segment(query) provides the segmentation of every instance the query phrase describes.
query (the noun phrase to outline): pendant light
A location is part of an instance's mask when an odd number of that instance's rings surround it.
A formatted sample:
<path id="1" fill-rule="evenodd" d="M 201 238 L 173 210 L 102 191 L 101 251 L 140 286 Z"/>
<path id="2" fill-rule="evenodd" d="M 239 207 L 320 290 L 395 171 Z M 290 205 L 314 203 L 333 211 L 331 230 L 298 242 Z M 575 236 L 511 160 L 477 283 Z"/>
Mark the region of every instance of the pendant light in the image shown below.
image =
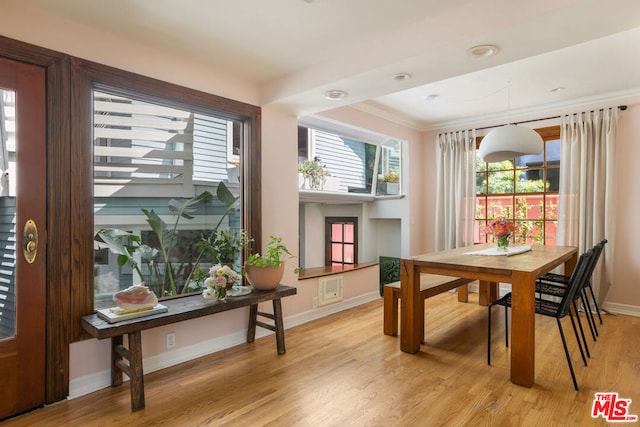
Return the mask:
<path id="1" fill-rule="evenodd" d="M 486 162 L 490 163 L 513 159 L 520 156 L 527 155 L 537 155 L 542 154 L 544 145 L 542 138 L 535 130 L 513 124 L 506 124 L 491 131 L 482 139 L 478 152 L 479 156 Z M 510 112 L 510 83 L 507 87 L 508 109 L 508 121 Z"/>

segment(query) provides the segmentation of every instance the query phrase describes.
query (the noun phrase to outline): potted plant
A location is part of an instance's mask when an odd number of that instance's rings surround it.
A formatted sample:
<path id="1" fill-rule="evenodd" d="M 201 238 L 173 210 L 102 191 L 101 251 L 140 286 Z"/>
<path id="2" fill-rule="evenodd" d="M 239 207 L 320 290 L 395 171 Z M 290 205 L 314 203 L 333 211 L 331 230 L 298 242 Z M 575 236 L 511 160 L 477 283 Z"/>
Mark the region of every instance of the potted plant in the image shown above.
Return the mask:
<path id="1" fill-rule="evenodd" d="M 242 249 L 253 240 L 247 235 L 245 229 L 235 233 L 227 229 L 217 232 L 211 245 L 214 258 L 218 263 L 232 267 L 239 255 Z"/>
<path id="2" fill-rule="evenodd" d="M 287 259 L 294 257 L 283 243 L 281 237 L 271 236 L 269 242 L 266 246 L 266 250 L 263 254 L 255 253 L 249 255 L 245 264 L 245 274 L 250 284 L 256 289 L 262 290 L 273 289 L 280 283 L 284 273 L 284 264 Z"/>
<path id="3" fill-rule="evenodd" d="M 399 183 L 400 179 L 399 175 L 395 169 L 391 169 L 388 173 L 378 180 L 377 194 L 388 195 L 399 194 Z"/>
<path id="4" fill-rule="evenodd" d="M 179 242 L 180 221 L 192 219 L 194 214 L 216 198 L 207 191 L 189 199 L 183 200 L 170 199 L 168 207 L 173 216 L 173 223 L 166 223 L 154 209 L 140 208 L 157 239 L 157 248 L 144 244 L 141 235 L 117 229 L 100 229 L 95 237 L 95 244 L 98 249 L 107 248 L 113 253 L 118 255 L 117 261 L 120 268 L 127 263 L 135 270 L 138 280 L 142 280 L 160 296 L 172 296 L 197 290 L 201 286 L 205 276 L 200 260 L 214 253 L 213 243 L 224 218 L 232 212 L 239 198 L 233 195 L 223 182 L 219 182 L 216 192 L 217 200 L 224 205 L 225 211 L 209 234 L 196 243 L 195 253 L 188 252 L 177 258 L 174 254 Z"/>
<path id="5" fill-rule="evenodd" d="M 327 176 L 331 175 L 322 164 L 319 157 L 315 156 L 313 160 L 306 160 L 298 165 L 298 172 L 301 173 L 304 178 L 303 185 L 302 183 L 303 188 L 308 188 L 314 190 L 322 190 Z"/>

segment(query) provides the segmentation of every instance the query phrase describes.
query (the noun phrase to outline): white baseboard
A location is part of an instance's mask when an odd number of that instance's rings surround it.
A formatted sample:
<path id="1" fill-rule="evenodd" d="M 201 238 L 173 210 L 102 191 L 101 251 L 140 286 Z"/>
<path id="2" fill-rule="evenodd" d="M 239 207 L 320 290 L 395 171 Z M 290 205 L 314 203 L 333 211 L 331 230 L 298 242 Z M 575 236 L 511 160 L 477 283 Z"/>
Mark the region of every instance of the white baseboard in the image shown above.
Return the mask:
<path id="1" fill-rule="evenodd" d="M 246 331 L 242 330 L 219 338 L 208 340 L 150 357 L 144 358 L 143 363 L 144 373 L 149 373 L 191 360 L 234 346 L 246 343 Z M 290 316 L 283 319 L 285 330 L 329 315 L 355 307 L 381 298 L 378 290 L 359 296 Z M 106 369 L 102 371 L 75 378 L 70 381 L 70 391 L 68 399 L 76 398 L 110 386 L 111 377 L 110 370 Z M 275 333 L 261 328 L 256 329 L 256 339 Z M 129 379 L 125 376 L 125 381 Z"/>
<path id="2" fill-rule="evenodd" d="M 378 289 L 376 291 L 360 295 L 356 297 L 341 301 L 304 312 L 290 316 L 284 319 L 285 329 L 296 326 L 334 314 L 381 298 Z"/>
<path id="3" fill-rule="evenodd" d="M 70 387 L 68 399 L 73 399 L 93 392 L 103 388 L 109 387 L 111 383 L 111 378 L 110 369 L 98 372 L 92 373 L 81 377 L 75 378 L 70 381 Z"/>
<path id="4" fill-rule="evenodd" d="M 635 306 L 624 304 L 616 303 L 604 302 L 602 308 L 609 313 L 616 314 L 627 315 L 636 317 L 640 317 L 640 306 Z"/>

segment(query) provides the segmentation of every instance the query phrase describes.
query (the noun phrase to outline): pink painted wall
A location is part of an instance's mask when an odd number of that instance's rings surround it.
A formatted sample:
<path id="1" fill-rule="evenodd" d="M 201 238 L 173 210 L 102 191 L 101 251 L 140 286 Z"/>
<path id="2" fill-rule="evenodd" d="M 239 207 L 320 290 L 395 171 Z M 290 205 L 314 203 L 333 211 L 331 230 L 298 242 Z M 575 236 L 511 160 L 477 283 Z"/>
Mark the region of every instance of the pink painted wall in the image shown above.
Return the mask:
<path id="1" fill-rule="evenodd" d="M 607 297 L 607 302 L 624 306 L 630 306 L 636 310 L 640 311 L 640 250 L 640 228 L 639 224 L 640 200 L 640 195 L 638 191 L 638 174 L 640 162 L 640 101 L 633 103 L 628 103 L 628 110 L 619 113 L 619 127 L 616 165 L 617 169 L 618 199 L 616 220 L 616 237 L 613 243 L 615 250 L 614 255 L 613 284 Z"/>

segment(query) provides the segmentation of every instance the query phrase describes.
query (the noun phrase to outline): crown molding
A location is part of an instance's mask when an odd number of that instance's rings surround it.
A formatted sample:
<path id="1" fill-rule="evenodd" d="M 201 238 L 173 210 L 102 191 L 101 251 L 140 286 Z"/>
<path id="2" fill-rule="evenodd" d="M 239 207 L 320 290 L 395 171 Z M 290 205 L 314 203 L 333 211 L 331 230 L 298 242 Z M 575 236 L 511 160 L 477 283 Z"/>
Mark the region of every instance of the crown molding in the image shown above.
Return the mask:
<path id="1" fill-rule="evenodd" d="M 374 101 L 367 101 L 350 105 L 353 108 L 372 115 L 421 132 L 429 132 L 443 129 L 454 128 L 480 127 L 507 120 L 519 121 L 518 117 L 553 114 L 557 115 L 572 114 L 581 111 L 585 108 L 591 109 L 596 108 L 603 108 L 610 107 L 612 103 L 621 104 L 629 104 L 640 103 L 640 88 L 633 89 L 579 98 L 567 101 L 547 104 L 516 110 L 511 110 L 508 118 L 506 112 L 495 113 L 449 120 L 438 122 L 418 121 L 410 118 L 396 110 L 388 109 Z"/>

